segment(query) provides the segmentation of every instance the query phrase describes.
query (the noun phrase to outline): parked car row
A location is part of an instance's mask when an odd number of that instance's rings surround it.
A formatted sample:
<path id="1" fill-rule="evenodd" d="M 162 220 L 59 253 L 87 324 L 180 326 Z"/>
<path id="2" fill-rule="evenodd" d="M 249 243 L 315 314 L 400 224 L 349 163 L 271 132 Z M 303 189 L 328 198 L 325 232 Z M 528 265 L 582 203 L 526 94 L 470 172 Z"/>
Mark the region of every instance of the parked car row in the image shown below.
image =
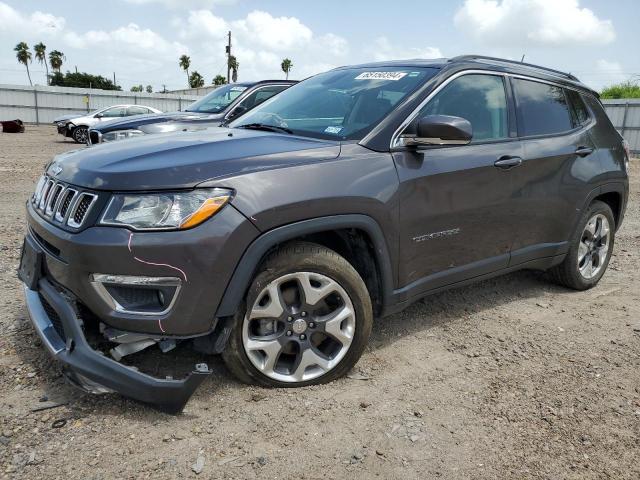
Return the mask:
<path id="1" fill-rule="evenodd" d="M 71 138 L 78 143 L 85 143 L 89 145 L 125 139 L 147 134 L 197 130 L 220 125 L 236 118 L 297 82 L 288 80 L 262 80 L 264 81 L 229 84 L 216 89 L 192 104 L 183 111 L 165 113 L 155 108 L 142 105 L 119 105 L 105 108 L 80 116 L 72 114 L 54 119 L 59 134 Z"/>
<path id="2" fill-rule="evenodd" d="M 198 130 L 219 125 L 232 120 L 255 107 L 271 97 L 297 82 L 282 80 L 265 80 L 257 82 L 228 84 L 213 91 L 188 107 L 182 112 L 175 112 L 137 116 L 133 118 L 128 118 L 93 126 L 89 131 L 88 145 L 125 139 L 148 134 Z"/>

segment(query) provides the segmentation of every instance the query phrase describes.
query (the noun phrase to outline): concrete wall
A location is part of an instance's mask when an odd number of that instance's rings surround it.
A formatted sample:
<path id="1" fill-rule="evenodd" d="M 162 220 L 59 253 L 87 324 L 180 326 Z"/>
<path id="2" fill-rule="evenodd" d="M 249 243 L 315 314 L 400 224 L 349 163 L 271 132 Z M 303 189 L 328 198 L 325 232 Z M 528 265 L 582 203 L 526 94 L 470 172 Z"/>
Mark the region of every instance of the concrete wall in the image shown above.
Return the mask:
<path id="1" fill-rule="evenodd" d="M 50 123 L 55 118 L 62 115 L 77 113 L 84 113 L 108 106 L 120 104 L 138 104 L 157 108 L 163 111 L 174 111 L 183 110 L 194 101 L 201 97 L 197 95 L 125 92 L 94 89 L 72 88 L 67 87 L 4 85 L 0 84 L 0 120 L 8 120 L 19 119 L 27 123 Z"/>
<path id="2" fill-rule="evenodd" d="M 640 99 L 616 99 L 614 100 L 603 100 L 606 111 L 613 124 L 621 135 L 630 143 L 632 152 L 640 155 Z"/>

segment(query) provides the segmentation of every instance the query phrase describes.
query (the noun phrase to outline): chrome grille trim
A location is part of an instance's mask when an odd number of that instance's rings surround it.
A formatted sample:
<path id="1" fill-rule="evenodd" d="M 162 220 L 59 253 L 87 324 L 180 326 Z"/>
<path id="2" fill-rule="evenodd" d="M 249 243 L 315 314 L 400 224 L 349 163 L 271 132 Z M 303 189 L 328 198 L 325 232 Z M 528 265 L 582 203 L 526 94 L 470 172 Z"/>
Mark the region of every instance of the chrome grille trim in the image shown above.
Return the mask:
<path id="1" fill-rule="evenodd" d="M 45 206 L 48 199 L 49 192 L 51 191 L 51 187 L 53 186 L 54 182 L 53 180 L 48 180 L 45 185 L 43 189 L 43 192 L 39 203 L 37 207 L 39 210 L 43 210 Z"/>
<path id="2" fill-rule="evenodd" d="M 73 228 L 77 228 L 81 227 L 85 220 L 93 205 L 97 199 L 97 195 L 92 194 L 90 193 L 84 192 L 79 194 L 75 200 L 68 216 L 67 225 Z M 78 221 L 75 218 L 79 208 L 85 198 L 90 198 L 89 204 L 86 206 L 85 210 L 81 215 Z"/>
<path id="3" fill-rule="evenodd" d="M 31 199 L 31 203 L 41 216 L 53 224 L 78 229 L 84 225 L 94 206 L 99 198 L 98 194 L 77 189 L 61 181 L 56 180 L 45 174 L 39 179 Z"/>
<path id="4" fill-rule="evenodd" d="M 44 212 L 46 216 L 52 216 L 56 208 L 59 201 L 61 195 L 65 189 L 64 185 L 60 183 L 56 183 L 51 189 L 51 194 L 50 192 L 49 198 L 46 204 L 45 210 Z"/>
<path id="5" fill-rule="evenodd" d="M 55 217 L 54 217 L 56 221 L 64 223 L 68 213 L 71 211 L 71 207 L 78 191 L 72 188 L 67 188 L 64 193 L 61 194 L 61 199 L 57 208 L 56 209 Z M 64 208 L 66 203 L 67 205 L 66 209 Z"/>
<path id="6" fill-rule="evenodd" d="M 39 179 L 36 185 L 36 188 L 33 196 L 32 199 L 33 204 L 37 206 L 40 202 L 43 190 L 47 182 L 47 177 L 43 175 Z"/>

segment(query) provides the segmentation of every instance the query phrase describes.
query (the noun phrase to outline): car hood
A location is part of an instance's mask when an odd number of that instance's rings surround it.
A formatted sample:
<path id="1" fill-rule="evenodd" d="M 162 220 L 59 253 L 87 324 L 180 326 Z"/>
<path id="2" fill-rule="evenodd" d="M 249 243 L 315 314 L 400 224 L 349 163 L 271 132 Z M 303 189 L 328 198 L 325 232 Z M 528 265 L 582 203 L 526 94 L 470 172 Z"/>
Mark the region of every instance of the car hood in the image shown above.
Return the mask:
<path id="1" fill-rule="evenodd" d="M 222 118 L 224 114 L 217 114 L 194 112 L 188 112 L 172 112 L 156 114 L 136 115 L 136 116 L 112 120 L 106 123 L 93 127 L 93 130 L 99 131 L 103 134 L 114 130 L 131 129 L 137 128 L 141 126 L 149 124 L 173 121 L 193 121 L 205 119 L 213 119 Z"/>
<path id="2" fill-rule="evenodd" d="M 53 123 L 56 123 L 65 121 L 77 118 L 83 115 L 82 113 L 76 113 L 72 114 L 68 114 L 57 117 L 53 120 Z"/>
<path id="3" fill-rule="evenodd" d="M 316 162 L 337 157 L 340 151 L 340 143 L 283 134 L 243 129 L 232 129 L 215 127 L 202 131 L 152 135 L 116 142 L 103 144 L 59 155 L 53 161 L 48 168 L 48 173 L 59 180 L 89 189 L 130 191 L 143 190 L 191 188 L 204 181 L 261 170 L 279 168 L 292 165 Z"/>

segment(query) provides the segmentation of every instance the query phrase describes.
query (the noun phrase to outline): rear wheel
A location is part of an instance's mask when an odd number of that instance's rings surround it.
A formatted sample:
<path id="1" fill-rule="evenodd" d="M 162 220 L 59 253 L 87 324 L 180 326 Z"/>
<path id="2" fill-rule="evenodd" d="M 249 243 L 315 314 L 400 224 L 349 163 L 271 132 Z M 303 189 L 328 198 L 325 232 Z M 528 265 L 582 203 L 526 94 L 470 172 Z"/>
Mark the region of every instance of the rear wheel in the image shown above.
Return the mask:
<path id="1" fill-rule="evenodd" d="M 88 127 L 83 126 L 79 126 L 74 129 L 72 133 L 72 137 L 76 143 L 79 143 L 86 144 L 88 139 Z"/>
<path id="2" fill-rule="evenodd" d="M 228 368 L 242 381 L 269 386 L 294 387 L 328 382 L 347 373 L 359 359 L 366 345 L 372 327 L 372 310 L 370 297 L 363 281 L 353 266 L 335 252 L 319 245 L 299 242 L 284 247 L 269 257 L 256 276 L 249 290 L 244 307 L 236 314 L 236 322 L 223 357 Z"/>
<path id="3" fill-rule="evenodd" d="M 577 290 L 585 290 L 595 286 L 604 274 L 608 265 L 614 245 L 615 231 L 615 222 L 612 211 L 608 205 L 600 201 L 595 201 L 584 214 L 572 239 L 570 249 L 562 263 L 549 271 L 558 283 Z"/>

